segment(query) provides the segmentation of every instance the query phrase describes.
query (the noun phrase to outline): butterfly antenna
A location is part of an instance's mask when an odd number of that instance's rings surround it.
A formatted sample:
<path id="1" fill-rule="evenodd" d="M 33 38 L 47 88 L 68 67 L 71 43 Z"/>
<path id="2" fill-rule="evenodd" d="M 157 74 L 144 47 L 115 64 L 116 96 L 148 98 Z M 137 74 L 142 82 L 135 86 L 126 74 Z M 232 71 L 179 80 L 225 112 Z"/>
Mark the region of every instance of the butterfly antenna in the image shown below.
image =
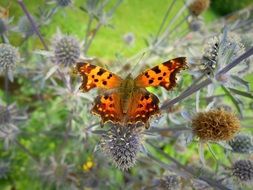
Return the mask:
<path id="1" fill-rule="evenodd" d="M 143 59 L 144 55 L 145 57 L 146 52 L 143 52 L 141 56 L 134 66 L 132 67 L 134 68 L 132 68 L 134 72 L 136 68 Z"/>

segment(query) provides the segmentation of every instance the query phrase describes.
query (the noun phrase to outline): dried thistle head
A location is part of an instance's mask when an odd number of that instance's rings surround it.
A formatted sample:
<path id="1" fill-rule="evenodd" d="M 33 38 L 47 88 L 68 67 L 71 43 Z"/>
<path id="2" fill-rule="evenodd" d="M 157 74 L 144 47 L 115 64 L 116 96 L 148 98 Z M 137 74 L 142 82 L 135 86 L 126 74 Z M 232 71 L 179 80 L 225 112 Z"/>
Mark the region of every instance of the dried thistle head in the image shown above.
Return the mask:
<path id="1" fill-rule="evenodd" d="M 126 170 L 134 166 L 136 162 L 137 157 L 137 153 L 140 151 L 141 145 L 141 136 L 140 132 L 136 128 L 132 126 L 128 126 L 114 125 L 103 135 L 100 144 L 100 146 L 103 152 L 108 155 L 116 166 L 117 167 L 122 170 Z"/>
<path id="2" fill-rule="evenodd" d="M 240 134 L 236 136 L 227 143 L 231 146 L 233 152 L 242 153 L 252 153 L 253 151 L 253 140 L 251 136 L 242 134 Z"/>
<path id="3" fill-rule="evenodd" d="M 215 109 L 208 111 L 204 112 L 200 112 L 195 115 L 192 120 L 192 125 L 193 131 L 197 137 L 204 141 L 217 141 L 228 140 L 232 139 L 235 134 L 239 131 L 240 127 L 240 122 L 238 118 L 233 113 L 225 111 L 226 110 L 220 109 Z"/>
<path id="4" fill-rule="evenodd" d="M 210 0 L 192 0 L 189 5 L 189 7 L 188 5 L 190 11 L 192 15 L 197 16 L 198 16 L 202 13 L 209 8 L 210 2 Z"/>
<path id="5" fill-rule="evenodd" d="M 243 182 L 248 182 L 253 180 L 253 162 L 250 160 L 239 160 L 235 162 L 232 167 L 232 172 L 233 176 L 234 176 L 238 179 Z"/>

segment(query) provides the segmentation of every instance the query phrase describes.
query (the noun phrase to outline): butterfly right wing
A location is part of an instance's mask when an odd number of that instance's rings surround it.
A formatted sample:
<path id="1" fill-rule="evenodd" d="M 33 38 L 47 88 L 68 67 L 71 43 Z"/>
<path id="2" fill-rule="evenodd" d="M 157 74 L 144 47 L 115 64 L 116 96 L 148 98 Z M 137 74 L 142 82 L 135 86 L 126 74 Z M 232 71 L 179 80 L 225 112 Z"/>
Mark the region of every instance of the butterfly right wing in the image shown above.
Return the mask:
<path id="1" fill-rule="evenodd" d="M 80 88 L 82 91 L 86 92 L 93 88 L 97 87 L 103 89 L 111 89 L 119 87 L 122 81 L 122 79 L 118 76 L 117 75 L 112 73 L 109 71 L 102 68 L 98 66 L 93 65 L 86 62 L 78 62 L 76 66 L 76 69 L 78 72 L 82 77 L 82 84 Z"/>

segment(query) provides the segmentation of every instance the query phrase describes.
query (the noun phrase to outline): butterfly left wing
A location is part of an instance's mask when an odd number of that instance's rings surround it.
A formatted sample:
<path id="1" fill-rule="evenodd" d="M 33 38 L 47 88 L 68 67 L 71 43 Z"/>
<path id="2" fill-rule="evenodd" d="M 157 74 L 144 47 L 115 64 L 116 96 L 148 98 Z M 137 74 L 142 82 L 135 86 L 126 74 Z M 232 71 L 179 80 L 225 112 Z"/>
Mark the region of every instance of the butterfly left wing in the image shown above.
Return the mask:
<path id="1" fill-rule="evenodd" d="M 122 110 L 120 104 L 120 98 L 118 93 L 106 93 L 95 98 L 95 103 L 91 111 L 95 114 L 100 116 L 102 120 L 102 123 L 105 123 L 110 121 L 115 123 L 115 122 L 117 123 L 122 121 L 123 115 Z"/>
<path id="2" fill-rule="evenodd" d="M 85 92 L 90 90 L 91 89 L 96 87 L 98 88 L 107 89 L 111 89 L 119 87 L 122 81 L 122 79 L 118 76 L 117 75 L 112 73 L 109 71 L 102 68 L 98 66 L 93 65 L 86 62 L 78 62 L 76 66 L 76 69 L 78 72 L 82 77 L 82 86 L 79 88 Z"/>
<path id="3" fill-rule="evenodd" d="M 172 88 L 176 85 L 176 74 L 180 72 L 180 70 L 185 68 L 187 67 L 186 62 L 186 58 L 184 57 L 179 57 L 165 62 L 152 68 L 145 71 L 138 76 L 137 76 L 135 80 L 135 84 L 139 87 L 157 86 L 161 86 L 165 88 L 166 90 L 170 90 Z"/>
<path id="4" fill-rule="evenodd" d="M 142 122 L 148 129 L 148 122 L 149 118 L 155 115 L 159 114 L 159 108 L 158 103 L 159 105 L 159 99 L 153 94 L 144 89 L 142 89 L 134 93 L 131 101 L 132 103 L 131 107 L 129 107 L 126 118 L 129 124 L 130 123 L 135 123 Z"/>

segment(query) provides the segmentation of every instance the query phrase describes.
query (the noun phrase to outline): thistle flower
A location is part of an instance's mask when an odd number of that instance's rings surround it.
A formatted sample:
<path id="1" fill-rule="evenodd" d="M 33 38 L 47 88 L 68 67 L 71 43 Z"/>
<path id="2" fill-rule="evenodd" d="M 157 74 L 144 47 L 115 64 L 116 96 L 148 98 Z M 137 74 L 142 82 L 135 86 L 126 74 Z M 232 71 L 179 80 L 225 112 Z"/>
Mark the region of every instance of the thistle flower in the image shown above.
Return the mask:
<path id="1" fill-rule="evenodd" d="M 253 162 L 250 160 L 238 160 L 240 161 L 236 161 L 233 165 L 232 168 L 232 172 L 233 176 L 234 176 L 238 179 L 243 182 L 248 182 L 253 180 Z"/>
<path id="2" fill-rule="evenodd" d="M 136 129 L 135 127 L 131 126 L 125 126 L 115 125 L 117 126 L 112 126 L 106 133 L 102 135 L 102 138 L 100 144 L 102 151 L 110 157 L 115 165 L 122 170 L 126 170 L 134 166 L 137 158 L 137 154 L 141 147 L 141 138 L 140 134 Z"/>
<path id="3" fill-rule="evenodd" d="M 253 149 L 253 144 L 252 137 L 248 135 L 238 134 L 240 135 L 235 136 L 233 139 L 228 142 L 228 143 L 231 147 L 233 152 L 242 153 L 252 153 Z"/>
<path id="4" fill-rule="evenodd" d="M 61 64 L 65 66 L 71 66 L 76 63 L 76 62 L 80 56 L 81 52 L 79 43 L 78 42 L 74 37 L 70 36 L 63 36 L 55 40 L 55 42 L 53 46 L 53 54 L 54 52 L 53 58 L 53 62 L 54 60 L 57 64 Z"/>
<path id="5" fill-rule="evenodd" d="M 195 117 L 193 117 L 192 121 L 192 125 L 193 131 L 197 137 L 204 141 L 217 141 L 228 140 L 232 139 L 235 134 L 239 131 L 240 127 L 240 122 L 238 118 L 232 113 L 226 111 L 222 109 L 213 109 L 213 110 L 202 112 L 197 113 Z"/>
<path id="6" fill-rule="evenodd" d="M 20 57 L 17 49 L 11 45 L 7 44 L 0 44 L 0 69 L 7 69 L 5 68 L 11 69 L 20 61 Z"/>
<path id="7" fill-rule="evenodd" d="M 180 176 L 172 174 L 170 175 L 168 175 L 164 176 L 161 180 L 160 178 L 160 182 L 158 188 L 159 189 L 173 190 L 177 190 L 181 189 L 181 183 L 180 179 L 181 180 Z"/>
<path id="8" fill-rule="evenodd" d="M 210 0 L 191 0 L 188 7 L 192 15 L 197 16 L 198 16 L 202 13 L 209 8 L 210 2 Z"/>

